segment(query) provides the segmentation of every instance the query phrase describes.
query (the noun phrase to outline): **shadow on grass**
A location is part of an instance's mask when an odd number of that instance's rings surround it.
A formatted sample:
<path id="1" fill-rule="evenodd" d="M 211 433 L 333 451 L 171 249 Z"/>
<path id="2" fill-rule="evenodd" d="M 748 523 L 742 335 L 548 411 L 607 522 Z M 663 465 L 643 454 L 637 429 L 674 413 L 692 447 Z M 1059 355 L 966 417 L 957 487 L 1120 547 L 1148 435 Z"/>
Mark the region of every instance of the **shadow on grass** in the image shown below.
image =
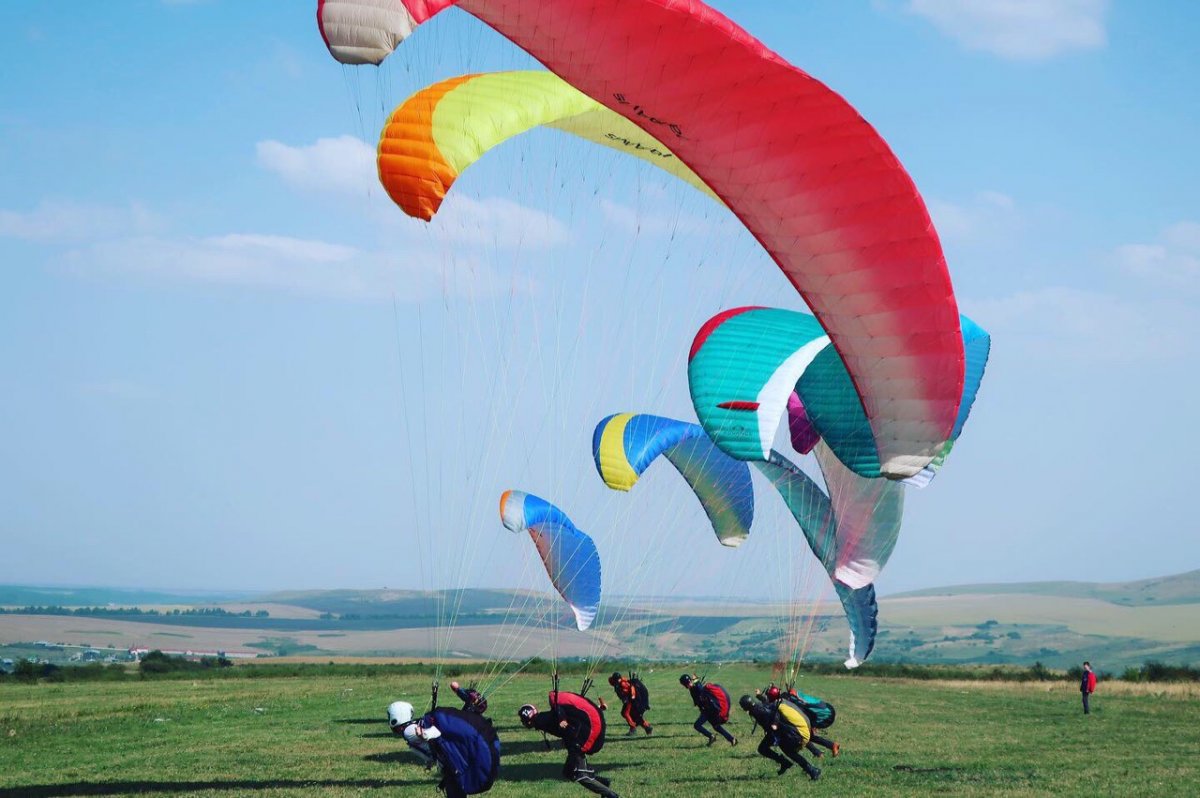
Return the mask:
<path id="1" fill-rule="evenodd" d="M 790 781 L 798 778 L 791 773 L 781 776 L 776 774 L 773 764 L 768 762 L 771 770 L 758 775 L 740 775 L 736 777 L 705 776 L 697 777 L 672 777 L 670 781 L 671 785 L 683 785 L 687 784 L 704 785 L 714 789 L 725 789 L 720 785 L 731 785 L 731 794 L 737 794 L 735 785 L 756 784 L 773 782 L 784 785 L 788 785 Z M 806 784 L 810 780 L 801 773 L 799 779 Z M 822 776 L 822 782 L 826 781 L 828 777 Z"/>
<path id="2" fill-rule="evenodd" d="M 498 781 L 517 782 L 548 781 L 563 781 L 562 771 L 564 766 L 561 762 L 502 764 Z M 603 763 L 589 760 L 589 764 L 601 775 L 608 775 L 610 771 L 618 770 L 631 767 L 641 767 L 644 763 L 639 762 Z"/>
<path id="3" fill-rule="evenodd" d="M 403 750 L 398 750 L 393 752 L 378 754 L 372 754 L 363 756 L 364 761 L 386 764 L 420 765 L 419 759 L 406 748 Z"/>
<path id="4" fill-rule="evenodd" d="M 65 798 L 69 796 L 108 796 L 153 793 L 178 794 L 212 791 L 219 792 L 249 792 L 261 790 L 298 789 L 386 789 L 430 784 L 428 779 L 349 779 L 345 780 L 246 780 L 78 782 L 59 784 L 30 785 L 0 789 L 0 798 Z"/>
<path id="5" fill-rule="evenodd" d="M 556 756 L 562 755 L 565 759 L 565 750 L 559 740 L 551 739 L 549 748 L 539 739 L 508 740 L 502 739 L 501 744 L 501 757 L 531 753 L 543 753 Z"/>
<path id="6" fill-rule="evenodd" d="M 519 740 L 513 744 L 505 741 L 500 744 L 500 756 L 515 756 L 523 754 L 544 754 L 556 757 L 566 755 L 561 745 L 557 745 L 550 749 L 538 742 L 531 740 Z M 415 762 L 419 761 L 406 745 L 401 744 L 400 748 L 385 754 L 372 754 L 362 757 L 367 762 Z M 364 734 L 364 737 L 372 737 L 372 734 Z"/>
<path id="7" fill-rule="evenodd" d="M 606 738 L 605 747 L 618 744 L 641 744 L 658 739 L 677 739 L 683 737 L 683 735 L 661 735 L 657 734 L 651 735 L 628 736 L 623 734 L 617 737 L 610 737 Z"/>
<path id="8" fill-rule="evenodd" d="M 551 739 L 549 748 L 539 739 L 531 740 L 525 739 L 511 741 L 502 739 L 502 756 L 508 756 L 535 753 L 541 753 L 565 758 L 566 751 L 557 739 Z M 605 748 L 620 743 L 645 742 L 634 738 L 624 739 L 616 739 L 608 738 L 605 743 Z M 603 761 L 604 757 L 602 753 L 598 761 Z"/>
<path id="9" fill-rule="evenodd" d="M 557 773 L 561 771 L 562 763 L 565 759 L 565 749 L 557 745 L 547 750 L 540 741 L 517 741 L 502 743 L 502 758 L 530 754 L 545 754 L 547 758 L 545 766 Z M 371 754 L 361 757 L 365 761 L 385 764 L 420 765 L 419 760 L 406 746 L 395 751 L 384 753 Z M 507 774 L 520 771 L 523 765 L 503 762 L 500 778 L 507 778 Z M 610 767 L 628 767 L 628 764 L 589 760 L 590 763 L 602 769 Z M 539 763 L 530 766 L 541 768 L 543 764 Z"/>

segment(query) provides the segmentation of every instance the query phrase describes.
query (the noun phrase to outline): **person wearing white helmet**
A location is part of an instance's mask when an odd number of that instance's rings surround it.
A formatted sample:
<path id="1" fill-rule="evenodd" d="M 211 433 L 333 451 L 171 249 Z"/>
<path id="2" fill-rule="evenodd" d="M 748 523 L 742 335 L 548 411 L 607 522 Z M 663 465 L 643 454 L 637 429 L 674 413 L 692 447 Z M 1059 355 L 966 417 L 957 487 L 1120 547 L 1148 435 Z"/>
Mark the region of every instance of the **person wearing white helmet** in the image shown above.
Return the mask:
<path id="1" fill-rule="evenodd" d="M 402 701 L 396 701 L 389 705 L 387 709 L 388 722 L 394 734 L 401 735 L 411 750 L 428 770 L 434 765 L 435 759 L 428 744 L 422 739 L 418 732 L 417 722 L 413 717 L 414 710 L 410 703 Z"/>
<path id="2" fill-rule="evenodd" d="M 501 743 L 490 720 L 477 713 L 446 707 L 435 708 L 405 730 L 406 739 L 411 735 L 427 747 L 436 763 L 440 765 L 442 777 L 437 787 L 448 798 L 463 798 L 489 791 L 499 774 Z"/>

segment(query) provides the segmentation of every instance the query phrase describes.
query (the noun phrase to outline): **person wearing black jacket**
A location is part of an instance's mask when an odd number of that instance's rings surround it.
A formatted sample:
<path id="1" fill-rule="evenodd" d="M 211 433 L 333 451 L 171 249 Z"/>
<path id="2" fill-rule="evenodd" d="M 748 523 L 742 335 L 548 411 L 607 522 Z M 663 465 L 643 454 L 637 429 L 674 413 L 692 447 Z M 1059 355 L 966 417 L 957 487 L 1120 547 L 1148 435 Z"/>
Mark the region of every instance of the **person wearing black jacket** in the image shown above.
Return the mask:
<path id="1" fill-rule="evenodd" d="M 472 688 L 463 688 L 458 681 L 452 681 L 449 685 L 457 697 L 464 702 L 462 710 L 482 715 L 487 711 L 488 705 L 486 698 L 476 690 Z"/>
<path id="2" fill-rule="evenodd" d="M 1097 682 L 1096 676 L 1091 667 L 1090 662 L 1084 661 L 1080 687 L 1083 710 L 1083 714 L 1090 714 L 1089 700 L 1091 695 L 1095 690 Z"/>
<path id="3" fill-rule="evenodd" d="M 586 789 L 605 798 L 619 798 L 618 794 L 610 789 L 611 782 L 608 778 L 598 775 L 594 769 L 589 767 L 582 746 L 588 735 L 587 726 L 589 721 L 573 707 L 559 705 L 557 711 L 539 712 L 535 706 L 526 703 L 518 711 L 520 722 L 526 728 L 540 731 L 544 734 L 561 739 L 568 753 L 563 770 L 563 778 L 578 783 Z"/>
<path id="4" fill-rule="evenodd" d="M 694 705 L 700 710 L 700 714 L 692 727 L 706 738 L 710 747 L 715 741 L 717 737 L 705 728 L 705 724 L 709 724 L 733 746 L 738 744 L 737 738 L 728 732 L 723 726 L 727 722 L 728 702 L 728 694 L 724 689 L 714 683 L 712 687 L 717 689 L 723 697 L 726 705 L 722 707 L 706 683 L 692 675 L 684 673 L 679 679 L 681 686 L 688 690 Z"/>
<path id="5" fill-rule="evenodd" d="M 818 724 L 818 719 L 811 708 L 800 697 L 794 689 L 785 693 L 778 687 L 772 683 L 766 690 L 756 690 L 755 696 L 761 703 L 773 703 L 781 700 L 789 700 L 807 716 L 811 729 L 811 735 L 805 747 L 815 757 L 820 758 L 824 755 L 818 746 L 823 746 L 831 751 L 834 757 L 839 756 L 841 748 L 839 744 L 835 741 L 817 734 Z"/>
<path id="6" fill-rule="evenodd" d="M 748 695 L 744 695 L 739 699 L 739 704 L 765 732 L 764 736 L 757 749 L 760 755 L 773 761 L 779 765 L 778 775 L 782 775 L 791 768 L 793 762 L 799 765 L 812 780 L 817 780 L 822 772 L 806 760 L 800 752 L 805 740 L 800 736 L 779 716 L 777 703 L 761 703 Z M 776 745 L 786 754 L 787 758 L 772 750 Z"/>

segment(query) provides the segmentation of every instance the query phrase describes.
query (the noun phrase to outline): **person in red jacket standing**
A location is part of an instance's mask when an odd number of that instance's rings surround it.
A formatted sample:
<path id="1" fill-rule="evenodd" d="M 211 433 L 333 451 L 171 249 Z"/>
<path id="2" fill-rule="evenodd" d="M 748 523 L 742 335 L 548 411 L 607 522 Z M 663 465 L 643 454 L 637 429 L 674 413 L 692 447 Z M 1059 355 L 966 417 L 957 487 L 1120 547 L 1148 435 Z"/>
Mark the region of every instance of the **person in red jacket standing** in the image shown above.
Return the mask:
<path id="1" fill-rule="evenodd" d="M 1085 661 L 1083 664 L 1083 671 L 1080 685 L 1080 689 L 1084 714 L 1090 714 L 1089 701 L 1089 697 L 1095 690 L 1097 681 L 1095 673 L 1093 672 L 1089 662 Z"/>
<path id="2" fill-rule="evenodd" d="M 640 681 L 635 681 L 635 677 L 625 678 L 618 672 L 614 672 L 608 680 L 622 704 L 621 715 L 629 727 L 628 736 L 635 736 L 639 727 L 643 729 L 648 736 L 652 733 L 652 726 L 644 719 L 644 713 L 648 707 L 648 702 L 644 693 L 644 685 L 639 689 Z M 601 709 L 605 708 L 602 702 Z"/>

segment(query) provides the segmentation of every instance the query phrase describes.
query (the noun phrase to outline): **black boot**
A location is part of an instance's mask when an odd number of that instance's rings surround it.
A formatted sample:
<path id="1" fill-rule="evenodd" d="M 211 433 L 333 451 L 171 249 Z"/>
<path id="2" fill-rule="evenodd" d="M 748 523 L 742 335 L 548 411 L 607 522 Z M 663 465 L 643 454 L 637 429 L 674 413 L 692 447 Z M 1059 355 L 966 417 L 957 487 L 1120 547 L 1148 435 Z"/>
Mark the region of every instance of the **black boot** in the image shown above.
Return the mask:
<path id="1" fill-rule="evenodd" d="M 578 784 L 589 791 L 599 795 L 603 798 L 619 798 L 618 794 L 611 790 L 608 785 L 599 780 L 593 775 L 580 776 L 575 779 Z"/>

